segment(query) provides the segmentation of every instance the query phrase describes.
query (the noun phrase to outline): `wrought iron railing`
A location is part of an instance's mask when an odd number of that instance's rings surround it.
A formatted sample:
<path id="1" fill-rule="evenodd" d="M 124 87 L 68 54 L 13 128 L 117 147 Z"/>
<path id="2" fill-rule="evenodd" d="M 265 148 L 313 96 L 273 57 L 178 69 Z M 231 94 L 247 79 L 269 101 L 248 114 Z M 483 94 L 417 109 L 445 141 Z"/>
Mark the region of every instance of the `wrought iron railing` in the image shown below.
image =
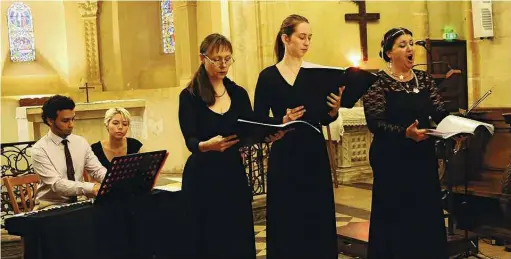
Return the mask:
<path id="1" fill-rule="evenodd" d="M 253 145 L 249 146 L 245 146 L 240 149 L 243 159 L 244 166 L 245 166 L 252 192 L 254 196 L 259 195 L 266 194 L 266 176 L 268 161 L 270 147 L 270 143 L 260 143 Z"/>
<path id="2" fill-rule="evenodd" d="M 2 178 L 20 176 L 34 173 L 30 156 L 30 148 L 36 141 L 30 141 L 26 142 L 1 143 L 1 165 L 0 172 Z M 3 228 L 4 218 L 9 215 L 14 215 L 14 211 L 11 205 L 9 196 L 6 188 L 2 180 L 1 189 L 1 197 L 2 201 L 1 210 L 1 224 Z M 16 197 L 20 197 L 19 190 L 15 187 L 14 192 Z"/>

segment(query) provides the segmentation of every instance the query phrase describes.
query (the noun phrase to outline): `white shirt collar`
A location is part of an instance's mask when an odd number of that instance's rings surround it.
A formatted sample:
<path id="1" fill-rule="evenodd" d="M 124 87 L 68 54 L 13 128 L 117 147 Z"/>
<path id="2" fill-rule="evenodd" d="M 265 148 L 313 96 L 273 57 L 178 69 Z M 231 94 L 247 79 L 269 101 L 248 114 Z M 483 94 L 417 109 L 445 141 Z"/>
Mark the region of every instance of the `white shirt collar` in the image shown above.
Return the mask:
<path id="1" fill-rule="evenodd" d="M 54 144 L 58 145 L 62 143 L 63 138 L 55 134 L 50 130 L 49 131 L 48 135 L 50 139 L 51 139 L 53 143 L 54 141 Z M 69 135 L 67 138 L 69 142 Z"/>

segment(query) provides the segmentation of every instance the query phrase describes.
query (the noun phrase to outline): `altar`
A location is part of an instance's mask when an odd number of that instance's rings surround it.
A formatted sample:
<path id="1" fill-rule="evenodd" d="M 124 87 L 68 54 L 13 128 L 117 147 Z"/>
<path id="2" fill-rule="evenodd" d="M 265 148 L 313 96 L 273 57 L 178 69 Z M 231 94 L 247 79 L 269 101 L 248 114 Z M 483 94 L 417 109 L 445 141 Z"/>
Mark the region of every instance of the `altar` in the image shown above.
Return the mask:
<path id="1" fill-rule="evenodd" d="M 331 138 L 335 160 L 334 162 L 335 172 L 337 175 L 338 184 L 348 184 L 356 182 L 370 182 L 372 179 L 372 170 L 369 163 L 369 151 L 372 138 L 372 134 L 368 129 L 364 114 L 363 107 L 356 107 L 349 109 L 341 108 L 339 112 L 340 115 L 336 121 L 330 124 Z"/>
<path id="2" fill-rule="evenodd" d="M 85 137 L 90 144 L 109 137 L 103 121 L 106 110 L 116 107 L 122 107 L 128 110 L 131 115 L 131 122 L 129 136 L 139 139 L 143 138 L 146 133 L 144 119 L 144 115 L 146 103 L 144 99 L 132 99 L 128 100 L 114 100 L 98 101 L 87 103 L 76 103 L 75 112 L 76 116 L 74 125 L 73 134 L 79 135 Z M 42 120 L 41 116 L 42 112 L 42 106 L 16 107 L 16 118 L 18 129 L 18 142 L 36 140 L 38 140 L 48 132 L 49 128 Z"/>

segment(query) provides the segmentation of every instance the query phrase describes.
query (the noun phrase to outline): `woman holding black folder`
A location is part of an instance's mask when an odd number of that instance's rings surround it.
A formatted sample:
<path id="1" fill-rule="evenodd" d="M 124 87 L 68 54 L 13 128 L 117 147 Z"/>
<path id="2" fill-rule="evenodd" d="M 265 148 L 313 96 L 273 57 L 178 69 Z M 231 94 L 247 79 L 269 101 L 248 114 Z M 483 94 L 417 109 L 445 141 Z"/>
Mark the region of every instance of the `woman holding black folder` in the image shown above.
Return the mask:
<path id="1" fill-rule="evenodd" d="M 219 34 L 211 34 L 204 39 L 200 46 L 200 56 L 201 64 L 190 83 L 180 94 L 179 107 L 179 122 L 186 145 L 192 153 L 186 163 L 183 174 L 182 192 L 186 199 L 190 222 L 193 229 L 194 249 L 186 258 L 229 258 L 236 259 L 255 258 L 256 254 L 251 202 L 252 197 L 239 149 L 238 139 L 234 132 L 238 118 L 250 119 L 253 112 L 247 92 L 241 87 L 226 77 L 229 67 L 234 61 L 232 54 L 232 46 L 228 39 Z"/>
<path id="2" fill-rule="evenodd" d="M 404 28 L 395 28 L 388 31 L 382 39 L 380 56 L 387 62 L 388 68 L 378 72 L 379 78 L 372 86 L 363 98 L 364 109 L 368 127 L 374 135 L 370 150 L 370 161 L 374 176 L 368 255 L 368 259 L 395 259 L 406 258 L 429 259 L 448 259 L 446 234 L 441 199 L 441 191 L 438 176 L 437 163 L 434 142 L 427 134 L 427 128 L 431 128 L 430 118 L 439 123 L 447 114 L 432 76 L 423 71 L 413 69 L 414 57 L 414 43 L 411 32 Z"/>
<path id="3" fill-rule="evenodd" d="M 302 127 L 286 133 L 281 139 L 274 142 L 271 149 L 268 168 L 267 203 L 267 259 L 294 258 L 337 258 L 336 228 L 333 189 L 329 159 L 323 135 L 310 127 Z M 343 88 L 339 87 L 339 95 L 324 96 L 318 105 L 308 105 L 311 97 L 303 94 L 315 86 L 308 82 L 320 82 L 321 78 L 313 78 L 304 65 L 302 58 L 309 48 L 312 35 L 309 23 L 305 17 L 297 15 L 290 15 L 283 21 L 275 42 L 275 52 L 278 62 L 277 64 L 266 68 L 260 73 L 256 87 L 254 109 L 257 116 L 268 116 L 271 109 L 275 123 L 284 123 L 298 119 L 307 121 L 319 129 L 337 119 Z"/>

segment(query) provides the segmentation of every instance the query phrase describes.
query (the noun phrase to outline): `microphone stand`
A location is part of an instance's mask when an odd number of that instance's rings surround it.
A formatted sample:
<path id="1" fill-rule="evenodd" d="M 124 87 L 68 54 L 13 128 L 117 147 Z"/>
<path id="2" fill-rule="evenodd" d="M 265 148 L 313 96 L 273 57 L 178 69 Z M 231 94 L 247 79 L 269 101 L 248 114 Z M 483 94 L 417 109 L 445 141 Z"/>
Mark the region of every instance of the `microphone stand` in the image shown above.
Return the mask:
<path id="1" fill-rule="evenodd" d="M 419 66 L 423 66 L 425 65 L 427 66 L 437 64 L 446 64 L 449 69 L 449 70 L 453 70 L 452 66 L 447 62 L 445 61 L 435 61 L 428 63 L 414 64 L 413 67 Z"/>
<path id="2" fill-rule="evenodd" d="M 428 58 L 428 63 L 431 63 L 433 61 L 432 54 L 428 47 L 426 46 L 427 44 L 428 43 L 424 40 L 418 40 L 420 41 L 416 41 L 415 44 L 420 46 L 424 48 L 427 52 Z M 432 70 L 432 66 L 431 68 L 430 64 L 417 64 L 420 65 L 427 65 L 429 70 L 431 71 Z"/>
<path id="3" fill-rule="evenodd" d="M 452 194 L 453 188 L 451 172 L 449 172 L 449 160 L 461 150 L 467 148 L 466 139 L 455 141 L 454 147 L 452 142 L 448 144 L 449 140 L 444 141 L 444 145 L 446 150 L 446 163 L 445 173 L 447 173 L 448 180 L 447 205 L 449 214 L 448 219 L 448 235 L 454 235 L 454 228 L 455 228 L 452 215 Z M 472 251 L 471 247 L 476 249 L 477 253 L 479 250 L 478 245 L 474 244 L 474 242 L 468 239 L 468 230 L 465 226 L 464 235 L 464 240 L 466 244 L 466 251 L 453 258 L 454 259 L 474 257 L 481 259 L 485 259 Z M 452 66 L 446 61 L 433 61 L 431 51 L 426 46 L 426 41 L 421 40 L 416 42 L 416 44 L 425 48 L 429 56 L 429 60 L 428 64 L 417 64 L 412 67 L 426 65 L 431 71 L 434 64 L 446 64 L 451 72 L 453 70 Z M 462 203 L 466 211 L 467 205 L 466 198 L 468 194 L 468 175 L 467 168 L 468 160 L 465 159 L 464 188 L 464 200 Z M 466 112 L 461 112 L 462 116 L 467 117 L 471 111 L 492 93 L 491 88 L 483 97 L 476 101 L 472 107 Z"/>
<path id="4" fill-rule="evenodd" d="M 417 64 L 412 67 L 423 65 L 426 65 L 430 71 L 432 70 L 432 66 L 435 64 L 445 64 L 448 66 L 449 70 L 453 70 L 452 66 L 447 62 L 445 61 L 433 61 L 432 54 L 428 47 L 426 46 L 427 44 L 427 42 L 423 40 L 418 40 L 420 41 L 416 41 L 415 44 L 420 46 L 424 48 L 427 52 L 429 58 L 428 63 L 422 64 Z"/>

